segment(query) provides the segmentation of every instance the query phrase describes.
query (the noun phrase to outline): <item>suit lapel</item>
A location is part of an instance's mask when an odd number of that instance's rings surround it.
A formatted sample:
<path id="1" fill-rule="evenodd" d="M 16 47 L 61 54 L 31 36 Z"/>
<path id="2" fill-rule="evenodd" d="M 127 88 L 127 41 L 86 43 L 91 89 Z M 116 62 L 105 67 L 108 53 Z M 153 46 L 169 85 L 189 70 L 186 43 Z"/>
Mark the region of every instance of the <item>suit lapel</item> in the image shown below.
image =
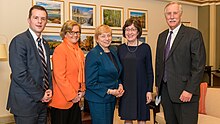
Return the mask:
<path id="1" fill-rule="evenodd" d="M 25 31 L 27 32 L 27 35 L 30 40 L 29 40 L 31 44 L 31 46 L 33 49 L 38 63 L 42 70 L 43 72 L 43 67 L 39 54 L 38 50 L 36 46 L 36 44 L 34 40 L 32 35 L 31 34 L 29 30 Z"/>
<path id="2" fill-rule="evenodd" d="M 163 57 L 163 61 L 164 59 L 164 51 L 166 43 L 167 36 L 169 32 L 169 30 L 167 30 L 162 34 L 160 42 L 160 46 L 158 46 L 160 51 L 159 53 L 161 54 L 159 55 Z"/>
<path id="3" fill-rule="evenodd" d="M 185 28 L 182 24 L 178 32 L 176 37 L 175 38 L 170 51 L 167 59 L 169 59 L 169 58 L 174 51 L 177 47 L 181 41 L 181 39 L 182 39 L 184 35 L 184 30 Z"/>
<path id="4" fill-rule="evenodd" d="M 99 53 L 99 54 L 101 57 L 103 61 L 103 65 L 108 67 L 109 68 L 116 70 L 114 71 L 117 72 L 118 75 L 118 71 L 114 64 L 110 59 L 106 53 L 104 51 L 98 44 L 96 47 L 98 49 Z M 115 76 L 116 73 L 115 72 L 113 76 Z M 110 51 L 112 52 L 110 53 L 114 53 L 115 52 Z M 113 54 L 114 58 L 116 56 Z"/>

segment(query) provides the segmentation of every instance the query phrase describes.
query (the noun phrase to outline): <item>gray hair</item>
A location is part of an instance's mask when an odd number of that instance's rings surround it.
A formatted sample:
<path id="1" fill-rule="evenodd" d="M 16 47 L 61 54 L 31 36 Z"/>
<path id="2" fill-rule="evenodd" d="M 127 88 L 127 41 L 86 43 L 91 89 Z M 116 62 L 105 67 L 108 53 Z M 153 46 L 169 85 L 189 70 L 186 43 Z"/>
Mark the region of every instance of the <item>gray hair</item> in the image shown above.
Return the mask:
<path id="1" fill-rule="evenodd" d="M 182 15 L 183 10 L 182 7 L 182 5 L 178 2 L 173 1 L 173 2 L 168 3 L 165 7 L 164 9 L 164 13 L 166 13 L 166 11 L 167 7 L 171 5 L 176 4 L 179 6 L 179 10 Z"/>

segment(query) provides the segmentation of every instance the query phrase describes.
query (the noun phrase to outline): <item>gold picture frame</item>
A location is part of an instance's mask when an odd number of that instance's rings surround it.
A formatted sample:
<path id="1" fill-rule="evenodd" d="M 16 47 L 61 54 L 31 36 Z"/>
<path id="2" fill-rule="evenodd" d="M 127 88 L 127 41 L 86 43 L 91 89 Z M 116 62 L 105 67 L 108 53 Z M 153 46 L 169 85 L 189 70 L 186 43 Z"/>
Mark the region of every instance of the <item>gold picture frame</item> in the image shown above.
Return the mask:
<path id="1" fill-rule="evenodd" d="M 95 42 L 94 34 L 86 32 L 82 33 L 81 33 L 79 46 L 82 50 L 84 53 L 85 54 L 87 54 L 94 46 L 95 48 L 96 43 Z"/>
<path id="2" fill-rule="evenodd" d="M 53 55 L 54 49 L 60 44 L 62 43 L 60 42 L 64 42 L 63 41 L 59 33 L 60 32 L 44 32 L 43 31 L 42 36 L 44 39 L 45 40 L 48 42 L 50 49 L 50 55 Z"/>
<path id="3" fill-rule="evenodd" d="M 124 9 L 121 7 L 104 6 L 103 7 L 103 4 L 100 8 L 100 20 L 101 24 L 109 25 L 112 29 L 120 29 L 121 31 L 124 21 Z"/>
<path id="4" fill-rule="evenodd" d="M 148 11 L 143 9 L 136 9 L 128 8 L 128 18 L 135 18 L 139 20 L 140 20 L 143 32 L 144 31 L 148 31 Z"/>
<path id="5" fill-rule="evenodd" d="M 64 21 L 64 1 L 58 0 L 54 1 L 42 0 L 32 0 L 32 5 L 38 5 L 42 6 L 47 10 L 48 16 L 48 22 L 46 26 L 49 27 L 61 27 L 63 25 Z"/>
<path id="6" fill-rule="evenodd" d="M 81 26 L 83 28 L 95 28 L 96 26 L 96 5 L 90 4 L 86 4 L 73 2 L 69 2 L 69 18 L 70 20 L 74 20 L 78 22 Z"/>
<path id="7" fill-rule="evenodd" d="M 186 21 L 182 21 L 184 22 L 180 22 L 184 25 L 190 27 L 192 26 L 191 23 L 192 22 Z"/>
<path id="8" fill-rule="evenodd" d="M 146 34 L 142 34 L 140 38 L 138 40 L 144 43 L 147 43 L 148 41 L 148 35 Z"/>

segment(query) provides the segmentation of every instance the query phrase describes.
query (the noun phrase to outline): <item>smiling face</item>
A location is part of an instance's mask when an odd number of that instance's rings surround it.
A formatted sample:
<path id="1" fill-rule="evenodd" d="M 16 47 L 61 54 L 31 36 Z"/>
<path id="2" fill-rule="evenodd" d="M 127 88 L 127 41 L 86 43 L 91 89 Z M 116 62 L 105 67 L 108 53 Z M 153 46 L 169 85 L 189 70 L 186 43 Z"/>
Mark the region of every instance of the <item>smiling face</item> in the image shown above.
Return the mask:
<path id="1" fill-rule="evenodd" d="M 72 29 L 72 31 L 66 33 L 65 36 L 68 40 L 69 41 L 72 43 L 74 43 L 74 44 L 78 42 L 80 37 L 80 29 L 78 25 L 74 25 Z"/>
<path id="2" fill-rule="evenodd" d="M 125 28 L 125 36 L 128 41 L 128 42 L 132 42 L 137 40 L 138 32 L 137 28 L 134 26 L 134 24 L 131 25 Z"/>
<path id="3" fill-rule="evenodd" d="M 35 32 L 38 37 L 39 37 L 41 33 L 44 29 L 47 23 L 47 13 L 45 11 L 37 9 L 33 9 L 31 13 L 33 14 L 29 17 L 31 18 L 28 18 L 28 21 L 30 29 L 34 31 L 32 32 Z"/>
<path id="4" fill-rule="evenodd" d="M 109 47 L 111 43 L 112 39 L 112 35 L 109 31 L 109 33 L 103 33 L 98 36 L 97 44 L 98 43 L 103 49 L 104 47 L 104 49 Z"/>
<path id="5" fill-rule="evenodd" d="M 97 27 L 96 26 L 95 33 L 95 39 L 97 43 L 101 46 L 104 51 L 108 51 L 108 47 L 109 47 L 112 41 L 112 32 L 111 28 L 107 25 L 101 25 Z"/>
<path id="6" fill-rule="evenodd" d="M 166 21 L 168 25 L 171 29 L 172 30 L 176 28 L 181 22 L 182 10 L 181 5 L 180 5 L 176 3 L 172 3 L 174 4 L 170 4 L 166 6 L 165 11 L 165 15 Z"/>

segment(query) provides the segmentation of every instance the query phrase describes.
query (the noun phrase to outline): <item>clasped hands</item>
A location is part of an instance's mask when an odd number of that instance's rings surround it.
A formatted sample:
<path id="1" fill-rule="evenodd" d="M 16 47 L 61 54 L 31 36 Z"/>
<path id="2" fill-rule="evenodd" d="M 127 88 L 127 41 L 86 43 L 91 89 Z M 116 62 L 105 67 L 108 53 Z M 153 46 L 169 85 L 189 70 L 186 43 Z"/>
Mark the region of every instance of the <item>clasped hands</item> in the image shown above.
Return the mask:
<path id="1" fill-rule="evenodd" d="M 71 101 L 74 103 L 75 103 L 79 102 L 84 95 L 85 95 L 85 91 L 81 91 L 79 92 L 78 92 L 77 96 Z"/>
<path id="2" fill-rule="evenodd" d="M 41 102 L 45 102 L 45 103 L 50 101 L 52 98 L 52 91 L 53 90 L 49 89 L 45 91 L 44 94 L 43 99 L 42 97 Z"/>
<path id="3" fill-rule="evenodd" d="M 117 97 L 121 97 L 124 93 L 123 85 L 121 84 L 120 83 L 118 89 L 108 89 L 107 93 L 113 95 Z"/>

